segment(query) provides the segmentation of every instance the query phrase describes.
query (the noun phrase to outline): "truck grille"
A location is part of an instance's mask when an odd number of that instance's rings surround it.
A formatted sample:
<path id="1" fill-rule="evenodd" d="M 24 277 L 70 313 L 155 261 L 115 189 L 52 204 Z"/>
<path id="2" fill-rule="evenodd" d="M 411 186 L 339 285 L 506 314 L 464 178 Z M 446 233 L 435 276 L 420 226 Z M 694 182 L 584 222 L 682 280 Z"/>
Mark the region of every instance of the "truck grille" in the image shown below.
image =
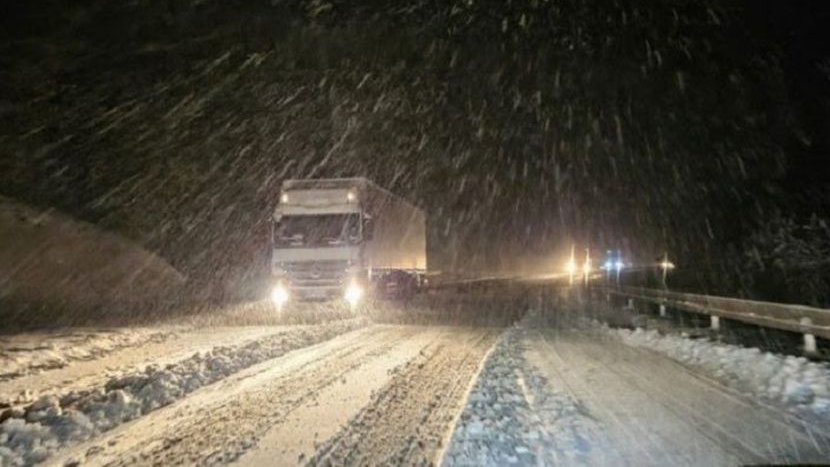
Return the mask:
<path id="1" fill-rule="evenodd" d="M 340 287 L 342 286 L 348 265 L 347 261 L 319 261 L 315 262 L 302 262 L 284 263 L 283 267 L 287 274 L 287 278 L 291 285 L 295 287 Z"/>

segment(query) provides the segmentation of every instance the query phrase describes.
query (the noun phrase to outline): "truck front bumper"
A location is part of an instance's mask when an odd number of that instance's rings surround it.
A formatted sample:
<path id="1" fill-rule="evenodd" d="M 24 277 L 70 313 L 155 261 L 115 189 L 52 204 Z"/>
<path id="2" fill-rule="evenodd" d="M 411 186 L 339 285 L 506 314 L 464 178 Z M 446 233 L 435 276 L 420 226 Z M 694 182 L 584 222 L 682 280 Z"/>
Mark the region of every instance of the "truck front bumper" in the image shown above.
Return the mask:
<path id="1" fill-rule="evenodd" d="M 272 292 L 272 299 L 279 307 L 291 301 L 306 302 L 315 302 L 344 301 L 353 306 L 357 305 L 365 297 L 365 287 L 354 280 L 343 285 L 322 287 L 320 286 L 298 286 L 283 282 L 278 282 L 275 286 Z"/>

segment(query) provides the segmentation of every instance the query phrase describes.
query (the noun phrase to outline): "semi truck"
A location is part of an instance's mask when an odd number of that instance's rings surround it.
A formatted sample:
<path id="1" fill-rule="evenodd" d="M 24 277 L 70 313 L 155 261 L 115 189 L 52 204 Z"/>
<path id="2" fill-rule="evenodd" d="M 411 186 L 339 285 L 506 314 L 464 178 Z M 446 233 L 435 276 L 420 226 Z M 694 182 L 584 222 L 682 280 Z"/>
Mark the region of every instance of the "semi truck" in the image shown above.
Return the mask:
<path id="1" fill-rule="evenodd" d="M 408 298 L 418 290 L 426 270 L 426 219 L 423 211 L 401 198 L 364 178 L 287 180 L 283 182 L 278 204 L 273 213 L 271 263 L 274 284 L 271 295 L 273 302 L 280 308 L 293 301 L 339 301 L 354 307 L 370 297 L 389 298 L 393 297 Z"/>

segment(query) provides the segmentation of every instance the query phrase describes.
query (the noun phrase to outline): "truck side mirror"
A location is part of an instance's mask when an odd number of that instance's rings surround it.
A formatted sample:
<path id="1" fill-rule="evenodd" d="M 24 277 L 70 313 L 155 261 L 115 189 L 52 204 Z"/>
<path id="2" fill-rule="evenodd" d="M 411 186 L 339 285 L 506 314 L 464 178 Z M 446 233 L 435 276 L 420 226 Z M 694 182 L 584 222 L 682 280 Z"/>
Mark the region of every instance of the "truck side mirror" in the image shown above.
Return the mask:
<path id="1" fill-rule="evenodd" d="M 374 221 L 370 218 L 365 218 L 363 224 L 363 235 L 364 239 L 370 241 L 373 239 L 374 229 Z"/>

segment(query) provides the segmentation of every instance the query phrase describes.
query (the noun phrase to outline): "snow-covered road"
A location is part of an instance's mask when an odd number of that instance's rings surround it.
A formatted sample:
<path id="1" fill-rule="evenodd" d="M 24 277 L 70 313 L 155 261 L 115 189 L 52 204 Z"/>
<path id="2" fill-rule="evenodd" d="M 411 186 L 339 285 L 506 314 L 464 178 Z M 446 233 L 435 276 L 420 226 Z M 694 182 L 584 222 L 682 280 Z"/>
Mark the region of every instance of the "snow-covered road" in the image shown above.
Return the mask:
<path id="1" fill-rule="evenodd" d="M 100 435 L 187 397 L 199 389 L 225 379 L 257 364 L 278 358 L 292 351 L 323 342 L 366 325 L 366 320 L 351 319 L 306 326 L 296 326 L 281 328 L 268 327 L 208 328 L 181 333 L 165 327 L 158 330 L 178 337 L 155 343 L 145 341 L 133 347 L 121 347 L 91 360 L 67 360 L 67 365 L 3 382 L 0 388 L 3 394 L 14 394 L 23 381 L 32 384 L 29 388 L 0 413 L 0 465 L 29 464 L 45 460 L 66 448 L 87 440 L 96 439 Z M 33 393 L 38 395 L 34 403 L 27 400 Z M 55 336 L 43 337 L 44 342 Z"/>
<path id="2" fill-rule="evenodd" d="M 822 389 L 830 384 L 830 368 L 825 364 L 676 335 L 617 329 L 549 310 L 532 313 L 512 327 L 376 324 L 363 317 L 310 325 L 186 327 L 164 326 L 136 331 L 75 330 L 64 334 L 9 338 L 5 349 L 18 365 L 0 384 L 8 409 L 0 409 L 0 464 L 97 465 L 237 464 L 247 465 L 342 464 L 549 465 L 731 465 L 770 462 L 827 462 L 830 458 Z M 784 376 L 774 369 L 795 368 Z M 52 358 L 59 365 L 41 365 Z"/>
<path id="3" fill-rule="evenodd" d="M 64 394 L 68 392 L 103 386 L 110 378 L 140 370 L 151 364 L 164 366 L 186 358 L 197 352 L 206 352 L 216 347 L 238 345 L 289 332 L 298 327 L 280 326 L 229 326 L 198 328 L 178 326 L 174 327 L 121 330 L 79 329 L 62 333 L 22 334 L 0 340 L 0 356 L 4 365 L 11 370 L 6 378 L 0 378 L 0 404 L 15 405 L 33 402 L 43 394 Z"/>
<path id="4" fill-rule="evenodd" d="M 671 358 L 648 349 L 629 345 L 607 332 L 579 327 L 541 328 L 530 320 L 508 332 L 502 342 L 487 361 L 469 400 L 444 461 L 449 465 L 561 464 L 570 465 L 736 465 L 751 463 L 792 463 L 827 462 L 830 458 L 827 430 L 765 405 L 725 387 L 704 372 L 696 373 Z"/>
<path id="5" fill-rule="evenodd" d="M 798 424 L 790 422 L 780 414 L 746 400 L 705 379 L 691 373 L 676 363 L 656 353 L 627 346 L 614 340 L 601 340 L 591 333 L 548 330 L 544 332 L 533 332 L 528 338 L 528 360 L 542 372 L 552 391 L 565 393 L 578 400 L 600 425 L 605 436 L 592 454 L 600 463 L 671 465 L 728 465 L 769 462 L 778 463 L 827 460 L 827 452 L 817 451 L 813 436 Z"/>
<path id="6" fill-rule="evenodd" d="M 174 402 L 81 443 L 58 451 L 48 462 L 59 465 L 78 460 L 88 465 L 117 464 L 225 463 L 235 461 L 248 465 L 280 465 L 304 462 L 315 456 L 314 461 L 375 463 L 389 461 L 398 463 L 435 462 L 485 355 L 501 333 L 496 328 L 464 328 L 374 325 L 256 364 Z"/>

